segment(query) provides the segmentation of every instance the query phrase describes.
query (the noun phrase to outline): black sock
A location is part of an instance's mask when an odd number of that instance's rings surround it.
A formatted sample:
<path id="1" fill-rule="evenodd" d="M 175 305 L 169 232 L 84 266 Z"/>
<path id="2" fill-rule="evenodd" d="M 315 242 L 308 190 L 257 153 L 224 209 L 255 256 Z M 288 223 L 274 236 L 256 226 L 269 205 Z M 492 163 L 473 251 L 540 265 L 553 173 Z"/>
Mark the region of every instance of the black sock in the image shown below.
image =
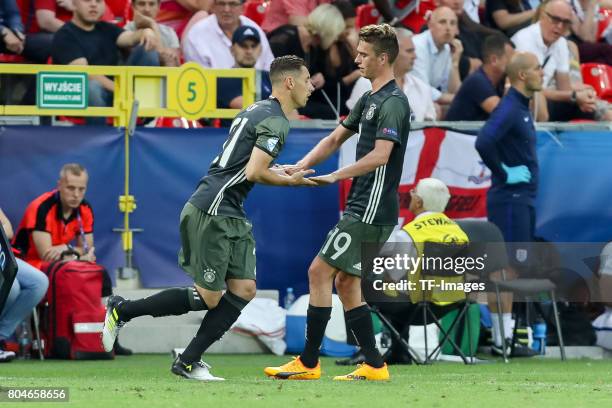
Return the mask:
<path id="1" fill-rule="evenodd" d="M 319 354 L 326 327 L 331 315 L 332 307 L 320 307 L 309 305 L 307 312 L 306 341 L 304 351 L 301 353 L 300 360 L 306 367 L 313 368 L 318 364 Z"/>
<path id="2" fill-rule="evenodd" d="M 233 294 L 227 291 L 223 296 L 216 307 L 207 312 L 196 335 L 191 341 L 185 350 L 181 355 L 181 362 L 189 364 L 200 360 L 202 355 L 213 343 L 221 338 L 238 318 L 242 310 L 248 303 L 248 301 Z"/>
<path id="3" fill-rule="evenodd" d="M 356 308 L 349 310 L 345 314 L 350 332 L 346 335 L 352 335 L 355 339 L 360 347 L 366 359 L 366 363 L 372 367 L 379 368 L 385 364 L 375 344 L 375 340 L 373 326 L 369 308 L 367 305 L 363 305 Z"/>
<path id="4" fill-rule="evenodd" d="M 150 315 L 154 317 L 158 317 L 172 315 L 181 315 L 191 311 L 204 310 L 208 309 L 202 298 L 194 287 L 188 287 L 186 288 L 174 288 L 165 290 L 145 298 L 137 300 L 126 300 L 119 305 L 118 310 L 120 320 L 124 321 L 128 321 L 133 318 L 145 315 Z"/>

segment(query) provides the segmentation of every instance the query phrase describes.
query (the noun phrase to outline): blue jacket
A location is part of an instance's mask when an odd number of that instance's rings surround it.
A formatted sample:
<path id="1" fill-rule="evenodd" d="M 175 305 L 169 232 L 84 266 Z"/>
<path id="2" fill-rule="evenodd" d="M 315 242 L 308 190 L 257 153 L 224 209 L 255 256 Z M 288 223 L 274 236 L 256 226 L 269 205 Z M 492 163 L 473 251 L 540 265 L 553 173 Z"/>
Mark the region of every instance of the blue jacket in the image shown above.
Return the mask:
<path id="1" fill-rule="evenodd" d="M 478 134 L 476 141 L 476 148 L 484 162 L 492 173 L 492 185 L 488 192 L 488 202 L 514 202 L 534 206 L 538 183 L 538 163 L 536 149 L 536 133 L 532 116 L 529 110 L 529 99 L 512 87 L 500 102 Z M 506 174 L 502 167 L 502 163 L 510 167 L 522 165 L 527 166 L 531 173 L 531 182 L 521 184 L 506 185 Z"/>
<path id="2" fill-rule="evenodd" d="M 0 0 L 0 29 L 7 27 L 12 29 L 23 33 L 24 29 L 19 9 L 17 5 L 16 0 Z"/>

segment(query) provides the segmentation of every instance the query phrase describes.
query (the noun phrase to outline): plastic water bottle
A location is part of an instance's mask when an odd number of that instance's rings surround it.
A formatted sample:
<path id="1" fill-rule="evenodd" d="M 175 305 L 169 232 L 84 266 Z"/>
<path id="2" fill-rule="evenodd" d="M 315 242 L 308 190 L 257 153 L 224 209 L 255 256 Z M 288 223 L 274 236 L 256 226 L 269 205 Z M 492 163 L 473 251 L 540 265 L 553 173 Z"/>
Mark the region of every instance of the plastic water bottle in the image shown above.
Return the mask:
<path id="1" fill-rule="evenodd" d="M 286 292 L 284 299 L 284 308 L 288 310 L 295 301 L 295 295 L 292 287 L 287 287 Z"/>
<path id="2" fill-rule="evenodd" d="M 546 354 L 546 346 L 547 328 L 546 324 L 542 319 L 538 319 L 533 327 L 533 343 L 532 348 L 542 355 Z"/>
<path id="3" fill-rule="evenodd" d="M 19 346 L 19 353 L 18 355 L 20 359 L 29 359 L 31 356 L 31 335 L 28 321 L 25 320 L 21 322 L 19 334 L 17 339 Z"/>

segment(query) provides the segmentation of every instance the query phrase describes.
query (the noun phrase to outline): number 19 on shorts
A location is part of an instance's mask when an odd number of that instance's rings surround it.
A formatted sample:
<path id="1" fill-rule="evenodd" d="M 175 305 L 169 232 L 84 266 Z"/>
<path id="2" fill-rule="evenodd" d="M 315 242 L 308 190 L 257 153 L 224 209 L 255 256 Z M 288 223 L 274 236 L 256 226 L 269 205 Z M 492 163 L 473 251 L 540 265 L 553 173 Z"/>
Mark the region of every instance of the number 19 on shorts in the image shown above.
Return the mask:
<path id="1" fill-rule="evenodd" d="M 347 232 L 339 232 L 339 228 L 336 227 L 331 233 L 328 238 L 321 252 L 326 255 L 330 256 L 331 260 L 335 260 L 345 252 L 350 246 L 352 238 Z M 327 254 L 330 247 L 333 252 L 331 255 Z"/>

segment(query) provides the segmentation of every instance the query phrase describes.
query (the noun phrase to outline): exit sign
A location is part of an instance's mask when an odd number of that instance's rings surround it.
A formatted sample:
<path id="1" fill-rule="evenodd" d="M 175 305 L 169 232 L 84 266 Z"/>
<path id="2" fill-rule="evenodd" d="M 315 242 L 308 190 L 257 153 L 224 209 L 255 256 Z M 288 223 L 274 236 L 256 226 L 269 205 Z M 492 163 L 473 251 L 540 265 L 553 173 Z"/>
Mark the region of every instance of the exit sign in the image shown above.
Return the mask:
<path id="1" fill-rule="evenodd" d="M 85 73 L 68 73 L 46 72 L 41 72 L 37 74 L 37 107 L 41 109 L 85 109 L 88 105 L 88 75 Z"/>

